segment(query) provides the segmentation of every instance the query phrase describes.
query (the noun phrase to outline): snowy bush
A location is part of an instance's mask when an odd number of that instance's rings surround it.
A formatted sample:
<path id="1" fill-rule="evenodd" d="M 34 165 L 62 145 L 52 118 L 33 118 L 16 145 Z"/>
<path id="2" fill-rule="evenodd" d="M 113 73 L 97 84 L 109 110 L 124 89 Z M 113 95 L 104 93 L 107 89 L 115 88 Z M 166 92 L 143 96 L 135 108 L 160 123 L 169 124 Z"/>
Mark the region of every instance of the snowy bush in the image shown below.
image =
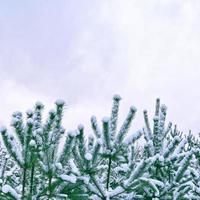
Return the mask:
<path id="1" fill-rule="evenodd" d="M 66 132 L 62 125 L 62 120 L 65 103 L 61 100 L 55 101 L 55 109 L 49 111 L 48 117 L 44 123 L 42 120 L 42 112 L 44 108 L 43 104 L 39 102 L 35 104 L 34 109 L 26 111 L 26 118 L 25 122 L 21 112 L 15 112 L 12 117 L 11 124 L 13 128 L 13 134 L 2 126 L 1 133 L 3 143 L 0 147 L 0 155 L 1 159 L 0 168 L 0 199 L 13 199 L 34 200 L 38 199 L 45 200 L 49 199 L 94 200 L 126 200 L 153 199 L 168 200 L 200 199 L 200 143 L 191 133 L 187 136 L 178 131 L 176 127 L 172 127 L 172 122 L 166 124 L 166 113 L 167 109 L 165 105 L 161 105 L 159 99 L 156 100 L 155 115 L 151 123 L 147 111 L 143 111 L 144 117 L 144 127 L 134 133 L 127 133 L 136 114 L 136 108 L 131 106 L 126 118 L 120 128 L 118 128 L 118 117 L 119 105 L 122 98 L 118 95 L 113 96 L 113 105 L 111 111 L 111 116 L 102 118 L 102 125 L 100 128 L 95 116 L 91 116 L 91 126 L 94 134 L 90 137 L 84 130 L 84 125 L 79 125 L 75 131 Z"/>

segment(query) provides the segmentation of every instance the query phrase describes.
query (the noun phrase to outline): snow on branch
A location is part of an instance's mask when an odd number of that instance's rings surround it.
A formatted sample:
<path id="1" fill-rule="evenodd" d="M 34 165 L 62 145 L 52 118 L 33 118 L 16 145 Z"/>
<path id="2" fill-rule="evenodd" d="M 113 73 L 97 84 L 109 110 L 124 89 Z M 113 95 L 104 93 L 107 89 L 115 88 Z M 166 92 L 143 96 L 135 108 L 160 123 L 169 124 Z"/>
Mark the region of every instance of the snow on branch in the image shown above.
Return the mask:
<path id="1" fill-rule="evenodd" d="M 138 131 L 131 133 L 128 132 L 134 118 L 137 110 L 134 106 L 130 107 L 129 113 L 118 130 L 118 122 L 121 97 L 118 95 L 114 95 L 110 116 L 103 118 L 101 128 L 99 128 L 96 117 L 92 116 L 90 120 L 92 135 L 81 123 L 74 131 L 66 131 L 62 124 L 65 105 L 64 100 L 57 100 L 53 109 L 48 112 L 46 120 L 43 120 L 43 115 L 44 105 L 40 102 L 36 102 L 34 107 L 26 112 L 26 119 L 23 118 L 22 112 L 13 112 L 11 124 L 13 133 L 3 126 L 0 130 L 3 146 L 0 142 L 0 199 L 32 200 L 39 199 L 43 200 L 48 199 L 67 199 L 72 200 L 76 199 L 89 200 L 125 200 L 136 199 L 140 200 L 147 199 L 161 200 L 172 199 L 176 200 L 187 199 L 200 199 L 200 141 L 193 137 L 192 133 L 184 137 L 184 135 L 171 122 L 167 123 L 167 107 L 157 98 L 153 120 L 147 110 L 143 110 L 144 124 Z"/>

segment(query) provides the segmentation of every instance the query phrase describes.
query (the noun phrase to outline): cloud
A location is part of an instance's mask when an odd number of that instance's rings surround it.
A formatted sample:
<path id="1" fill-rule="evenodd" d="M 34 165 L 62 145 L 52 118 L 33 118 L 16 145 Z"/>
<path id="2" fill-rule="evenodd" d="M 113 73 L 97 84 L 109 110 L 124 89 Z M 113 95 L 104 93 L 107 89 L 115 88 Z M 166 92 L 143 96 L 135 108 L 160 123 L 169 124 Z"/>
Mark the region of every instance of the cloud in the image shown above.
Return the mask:
<path id="1" fill-rule="evenodd" d="M 19 84 L 19 83 L 14 80 L 10 79 L 5 79 L 7 80 L 0 81 L 0 91 L 2 91 L 0 94 L 1 103 L 0 106 L 1 113 L 0 122 L 2 124 L 7 123 L 5 124 L 9 124 L 11 118 L 11 114 L 15 111 L 17 110 L 22 111 L 24 112 L 30 108 L 31 110 L 33 107 L 35 102 L 41 99 L 46 102 L 47 105 L 50 105 L 50 101 L 48 97 L 41 94 L 36 94 L 24 85 Z"/>
<path id="2" fill-rule="evenodd" d="M 153 115 L 154 98 L 159 97 L 169 106 L 169 119 L 178 124 L 186 133 L 190 128 L 196 132 L 199 132 L 199 107 L 200 93 L 197 88 L 200 83 L 199 53 L 200 47 L 199 27 L 200 13 L 200 3 L 196 0 L 166 0 L 162 1 L 156 0 L 149 1 L 123 0 L 83 1 L 77 0 L 75 1 L 44 1 L 24 2 L 11 7 L 11 2 L 1 3 L 0 24 L 2 30 L 0 34 L 0 68 L 2 75 L 1 83 L 2 99 L 2 105 L 0 109 L 6 120 L 12 110 L 29 108 L 36 99 L 40 99 L 50 107 L 55 99 L 62 98 L 66 100 L 67 104 L 65 123 L 68 129 L 74 129 L 80 122 L 89 126 L 89 117 L 96 112 L 99 119 L 109 114 L 113 94 L 118 93 L 124 98 L 121 108 L 121 121 L 128 111 L 130 105 L 134 104 L 138 109 L 138 114 L 133 131 L 142 125 L 142 109 L 147 108 Z"/>

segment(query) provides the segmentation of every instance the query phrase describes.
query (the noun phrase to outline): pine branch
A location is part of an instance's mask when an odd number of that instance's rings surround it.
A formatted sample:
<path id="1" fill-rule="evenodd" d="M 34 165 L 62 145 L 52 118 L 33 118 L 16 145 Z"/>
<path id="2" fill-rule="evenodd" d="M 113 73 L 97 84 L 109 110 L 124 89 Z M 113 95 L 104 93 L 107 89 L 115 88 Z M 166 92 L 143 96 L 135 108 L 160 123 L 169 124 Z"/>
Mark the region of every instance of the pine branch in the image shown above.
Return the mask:
<path id="1" fill-rule="evenodd" d="M 111 138 L 111 140 L 115 140 L 114 139 L 116 133 L 117 127 L 118 114 L 119 108 L 119 103 L 121 99 L 122 98 L 118 95 L 115 95 L 113 98 L 113 103 L 111 115 L 109 127 L 110 130 L 109 130 Z"/>
<path id="2" fill-rule="evenodd" d="M 136 108 L 132 106 L 133 107 L 131 107 L 126 119 L 123 124 L 117 136 L 116 141 L 115 143 L 118 144 L 120 144 L 123 140 L 126 134 L 127 133 L 133 119 L 137 110 Z"/>

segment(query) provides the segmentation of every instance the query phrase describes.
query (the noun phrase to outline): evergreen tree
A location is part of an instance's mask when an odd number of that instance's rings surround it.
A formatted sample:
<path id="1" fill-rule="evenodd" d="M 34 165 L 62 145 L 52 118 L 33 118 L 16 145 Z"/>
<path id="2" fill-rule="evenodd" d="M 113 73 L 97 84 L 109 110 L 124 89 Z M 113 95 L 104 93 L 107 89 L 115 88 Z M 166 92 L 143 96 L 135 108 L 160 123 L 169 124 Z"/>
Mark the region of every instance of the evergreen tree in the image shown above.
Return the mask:
<path id="1" fill-rule="evenodd" d="M 144 110 L 144 127 L 134 133 L 128 133 L 128 132 L 136 113 L 136 108 L 131 106 L 126 118 L 119 129 L 118 126 L 118 119 L 119 105 L 122 98 L 118 95 L 113 96 L 113 103 L 110 116 L 102 118 L 102 127 L 99 127 L 95 116 L 91 116 L 91 126 L 94 134 L 92 136 L 85 133 L 83 125 L 79 125 L 75 131 L 66 132 L 62 125 L 63 112 L 65 105 L 64 101 L 60 100 L 55 102 L 55 109 L 49 111 L 46 121 L 42 121 L 42 114 L 44 107 L 42 103 L 37 102 L 32 110 L 26 111 L 26 119 L 24 120 L 21 112 L 15 112 L 12 116 L 11 125 L 13 129 L 12 133 L 4 127 L 1 128 L 1 134 L 3 143 L 0 147 L 0 199 L 4 200 L 34 200 L 38 199 L 45 200 L 50 199 L 89 200 L 131 200 L 147 199 L 162 200 L 187 200 L 200 198 L 200 142 L 191 134 L 185 135 L 177 130 L 177 127 L 172 127 L 172 122 L 166 123 L 167 106 L 160 104 L 160 99 L 156 100 L 155 114 L 152 123 L 149 119 L 148 112 Z"/>

